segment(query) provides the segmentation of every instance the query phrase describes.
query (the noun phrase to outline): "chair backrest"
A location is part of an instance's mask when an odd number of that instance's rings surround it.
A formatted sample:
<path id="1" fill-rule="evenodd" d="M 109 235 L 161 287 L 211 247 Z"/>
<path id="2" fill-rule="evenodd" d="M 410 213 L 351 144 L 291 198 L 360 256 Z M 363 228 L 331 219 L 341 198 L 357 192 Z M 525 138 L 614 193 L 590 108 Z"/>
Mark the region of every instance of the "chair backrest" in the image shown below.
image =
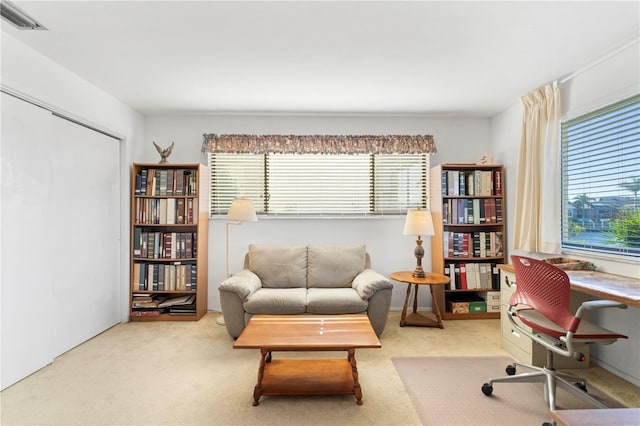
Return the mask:
<path id="1" fill-rule="evenodd" d="M 565 272 L 549 263 L 535 259 L 521 256 L 511 255 L 516 278 L 516 290 L 510 301 L 510 305 L 525 304 L 539 312 L 565 330 L 575 332 L 581 320 L 573 316 L 569 311 L 570 297 L 570 280 Z"/>

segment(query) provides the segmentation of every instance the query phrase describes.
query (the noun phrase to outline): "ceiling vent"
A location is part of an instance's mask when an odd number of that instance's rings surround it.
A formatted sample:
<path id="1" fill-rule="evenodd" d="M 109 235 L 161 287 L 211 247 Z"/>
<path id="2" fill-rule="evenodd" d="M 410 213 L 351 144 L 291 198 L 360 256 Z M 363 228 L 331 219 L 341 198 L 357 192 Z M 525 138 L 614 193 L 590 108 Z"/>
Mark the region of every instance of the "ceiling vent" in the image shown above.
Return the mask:
<path id="1" fill-rule="evenodd" d="M 48 30 L 46 28 L 10 2 L 4 0 L 0 2 L 0 11 L 3 19 L 11 23 L 19 29 L 22 30 Z"/>

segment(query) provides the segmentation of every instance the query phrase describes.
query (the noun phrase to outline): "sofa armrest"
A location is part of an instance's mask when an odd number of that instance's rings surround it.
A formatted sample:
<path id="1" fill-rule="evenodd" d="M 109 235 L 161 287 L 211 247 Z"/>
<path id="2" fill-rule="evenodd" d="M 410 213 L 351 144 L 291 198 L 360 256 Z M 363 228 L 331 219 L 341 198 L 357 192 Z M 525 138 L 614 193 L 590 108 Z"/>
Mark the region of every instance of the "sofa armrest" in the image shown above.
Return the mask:
<path id="1" fill-rule="evenodd" d="M 354 288 L 362 299 L 367 300 L 380 290 L 385 289 L 393 289 L 393 283 L 387 278 L 381 274 L 371 269 L 366 269 L 355 277 L 352 283 L 352 288 Z"/>
<path id="2" fill-rule="evenodd" d="M 220 284 L 219 291 L 223 291 L 235 293 L 243 303 L 247 301 L 253 293 L 262 287 L 262 283 L 259 277 L 254 273 L 248 269 L 244 269 L 228 278 Z"/>

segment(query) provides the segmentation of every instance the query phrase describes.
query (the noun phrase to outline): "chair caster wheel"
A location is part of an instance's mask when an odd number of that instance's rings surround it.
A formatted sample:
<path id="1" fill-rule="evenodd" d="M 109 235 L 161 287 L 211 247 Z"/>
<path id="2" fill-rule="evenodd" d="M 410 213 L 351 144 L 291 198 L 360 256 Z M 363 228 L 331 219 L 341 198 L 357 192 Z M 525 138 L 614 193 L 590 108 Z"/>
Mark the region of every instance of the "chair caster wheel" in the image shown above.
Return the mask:
<path id="1" fill-rule="evenodd" d="M 487 383 L 486 383 L 482 385 L 482 392 L 487 396 L 491 396 L 492 394 L 493 388 L 491 384 Z"/>
<path id="2" fill-rule="evenodd" d="M 555 423 L 548 422 L 544 422 L 543 421 L 542 426 L 555 426 Z"/>
<path id="3" fill-rule="evenodd" d="M 508 365 L 505 370 L 507 374 L 507 375 L 511 376 L 515 375 L 516 371 L 516 366 L 514 365 Z"/>

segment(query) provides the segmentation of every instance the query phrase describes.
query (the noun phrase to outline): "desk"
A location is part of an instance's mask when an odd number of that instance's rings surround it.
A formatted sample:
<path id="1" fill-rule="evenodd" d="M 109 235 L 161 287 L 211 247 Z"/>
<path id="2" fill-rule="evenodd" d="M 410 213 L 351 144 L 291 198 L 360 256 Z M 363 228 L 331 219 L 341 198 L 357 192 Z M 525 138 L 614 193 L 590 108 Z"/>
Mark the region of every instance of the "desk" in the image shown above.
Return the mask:
<path id="1" fill-rule="evenodd" d="M 628 277 L 595 271 L 579 270 L 574 271 L 565 271 L 570 279 L 572 290 L 610 300 L 618 301 L 632 307 L 640 308 L 640 280 Z"/>
<path id="2" fill-rule="evenodd" d="M 632 307 L 640 308 L 640 279 L 631 278 L 613 274 L 596 271 L 582 270 L 570 270 L 565 271 L 569 277 L 572 290 L 585 294 L 591 295 L 603 299 L 618 301 Z M 513 266 L 509 264 L 498 265 L 499 268 L 509 272 L 514 272 Z"/>
<path id="3" fill-rule="evenodd" d="M 447 276 L 435 273 L 431 273 L 425 272 L 425 277 L 423 278 L 413 276 L 413 272 L 408 271 L 390 273 L 390 278 L 397 281 L 404 282 L 408 284 L 405 300 L 401 316 L 400 325 L 402 328 L 406 325 L 413 326 L 436 327 L 443 328 L 441 313 L 438 305 L 437 298 L 434 293 L 434 285 L 446 285 L 451 280 Z M 418 289 L 420 285 L 428 285 L 430 289 L 432 300 L 433 312 L 435 316 L 435 321 L 417 312 L 417 301 Z M 407 318 L 407 310 L 411 292 L 412 286 L 415 288 L 413 306 L 413 311 Z"/>
<path id="4" fill-rule="evenodd" d="M 591 425 L 606 426 L 635 426 L 640 424 L 640 408 L 614 408 L 610 409 L 591 409 L 569 410 L 551 410 L 551 416 L 558 426 L 587 426 Z"/>

